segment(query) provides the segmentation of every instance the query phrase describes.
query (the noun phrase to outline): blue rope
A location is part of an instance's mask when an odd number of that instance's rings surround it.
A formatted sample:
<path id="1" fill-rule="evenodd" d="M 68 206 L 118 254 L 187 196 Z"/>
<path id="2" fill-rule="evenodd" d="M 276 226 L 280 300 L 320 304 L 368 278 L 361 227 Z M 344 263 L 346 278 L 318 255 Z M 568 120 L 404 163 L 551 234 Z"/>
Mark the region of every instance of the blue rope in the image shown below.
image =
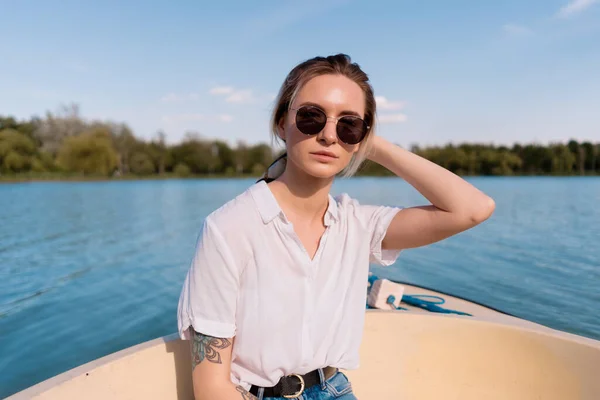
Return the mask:
<path id="1" fill-rule="evenodd" d="M 439 296 L 429 295 L 403 295 L 401 301 L 407 304 L 424 309 L 431 312 L 472 316 L 471 314 L 455 310 L 443 308 L 438 305 L 445 304 L 445 299 Z M 386 299 L 386 303 L 398 310 L 408 310 L 407 308 L 394 306 L 395 296 L 391 295 Z M 371 287 L 375 281 L 379 279 L 376 275 L 370 275 L 368 279 Z M 371 309 L 374 308 L 367 304 L 367 309 Z"/>
<path id="2" fill-rule="evenodd" d="M 427 310 L 427 311 L 440 313 L 451 314 L 456 314 L 460 315 L 473 316 L 467 313 L 455 310 L 447 309 L 438 306 L 438 304 L 444 304 L 445 300 L 438 296 L 422 295 L 403 295 L 402 300 L 404 303 Z M 433 298 L 439 301 L 431 301 L 423 300 L 423 298 Z"/>
<path id="3" fill-rule="evenodd" d="M 391 295 L 387 298 L 386 302 L 396 309 L 399 310 L 409 310 L 403 307 L 397 307 L 394 305 L 395 297 L 396 296 Z"/>

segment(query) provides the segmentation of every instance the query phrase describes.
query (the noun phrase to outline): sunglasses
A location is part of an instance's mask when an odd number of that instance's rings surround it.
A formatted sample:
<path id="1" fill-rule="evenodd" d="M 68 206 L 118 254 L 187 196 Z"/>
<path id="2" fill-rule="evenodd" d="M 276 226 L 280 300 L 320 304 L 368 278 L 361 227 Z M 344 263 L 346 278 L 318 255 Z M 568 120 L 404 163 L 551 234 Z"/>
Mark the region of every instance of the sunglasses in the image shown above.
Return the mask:
<path id="1" fill-rule="evenodd" d="M 336 130 L 339 140 L 347 144 L 352 145 L 360 143 L 365 137 L 368 131 L 369 127 L 364 120 L 357 116 L 348 115 L 336 118 Z M 304 106 L 292 110 L 296 111 L 296 125 L 299 131 L 306 135 L 316 135 L 325 128 L 328 118 L 324 111 L 315 106 Z"/>

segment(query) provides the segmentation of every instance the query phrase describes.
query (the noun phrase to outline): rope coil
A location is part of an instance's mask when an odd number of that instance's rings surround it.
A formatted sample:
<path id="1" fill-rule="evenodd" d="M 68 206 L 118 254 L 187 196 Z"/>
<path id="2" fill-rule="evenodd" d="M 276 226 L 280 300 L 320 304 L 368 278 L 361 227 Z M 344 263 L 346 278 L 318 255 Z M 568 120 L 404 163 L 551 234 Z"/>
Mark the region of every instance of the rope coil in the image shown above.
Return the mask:
<path id="1" fill-rule="evenodd" d="M 445 299 L 439 296 L 431 295 L 416 294 L 414 295 L 403 295 L 400 301 L 406 304 L 426 310 L 430 312 L 449 314 L 455 314 L 459 315 L 472 316 L 471 314 L 456 310 L 440 307 L 440 305 L 445 304 Z M 385 302 L 397 310 L 409 310 L 406 308 L 393 305 L 396 300 L 395 295 L 389 295 Z M 368 279 L 369 287 L 371 287 L 375 281 L 379 279 L 374 275 L 370 275 Z M 367 304 L 368 309 L 372 308 Z"/>

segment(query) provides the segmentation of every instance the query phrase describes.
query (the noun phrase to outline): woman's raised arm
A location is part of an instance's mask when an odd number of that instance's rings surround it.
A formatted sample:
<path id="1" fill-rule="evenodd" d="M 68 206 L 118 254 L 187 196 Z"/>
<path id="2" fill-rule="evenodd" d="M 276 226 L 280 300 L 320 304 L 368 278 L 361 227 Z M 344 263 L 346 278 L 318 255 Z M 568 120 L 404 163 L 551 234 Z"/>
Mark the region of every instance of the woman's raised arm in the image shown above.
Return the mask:
<path id="1" fill-rule="evenodd" d="M 388 228 L 381 247 L 385 249 L 398 249 L 413 248 L 431 244 L 476 226 L 490 217 L 495 208 L 495 203 L 491 198 L 457 175 L 430 161 L 376 136 L 369 159 L 383 166 L 410 184 L 433 204 L 408 208 L 397 213 Z"/>

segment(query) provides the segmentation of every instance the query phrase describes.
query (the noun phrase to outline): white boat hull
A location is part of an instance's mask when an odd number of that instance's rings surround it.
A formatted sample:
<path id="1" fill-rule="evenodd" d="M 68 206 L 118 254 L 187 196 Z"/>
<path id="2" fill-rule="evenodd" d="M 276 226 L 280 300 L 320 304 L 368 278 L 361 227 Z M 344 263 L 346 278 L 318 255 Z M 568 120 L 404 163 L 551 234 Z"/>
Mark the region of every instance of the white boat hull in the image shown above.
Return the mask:
<path id="1" fill-rule="evenodd" d="M 443 294 L 446 306 L 472 313 L 473 317 L 431 313 L 420 310 L 399 311 L 367 310 L 359 370 L 345 371 L 353 384 L 357 397 L 363 400 L 375 399 L 514 400 L 600 400 L 600 342 L 554 330 Z M 176 334 L 132 347 L 84 365 L 41 383 L 14 395 L 8 399 L 66 400 L 71 399 L 147 399 L 176 400 L 193 399 L 189 342 L 179 340 Z M 407 292 L 416 293 L 420 288 L 408 286 Z"/>

